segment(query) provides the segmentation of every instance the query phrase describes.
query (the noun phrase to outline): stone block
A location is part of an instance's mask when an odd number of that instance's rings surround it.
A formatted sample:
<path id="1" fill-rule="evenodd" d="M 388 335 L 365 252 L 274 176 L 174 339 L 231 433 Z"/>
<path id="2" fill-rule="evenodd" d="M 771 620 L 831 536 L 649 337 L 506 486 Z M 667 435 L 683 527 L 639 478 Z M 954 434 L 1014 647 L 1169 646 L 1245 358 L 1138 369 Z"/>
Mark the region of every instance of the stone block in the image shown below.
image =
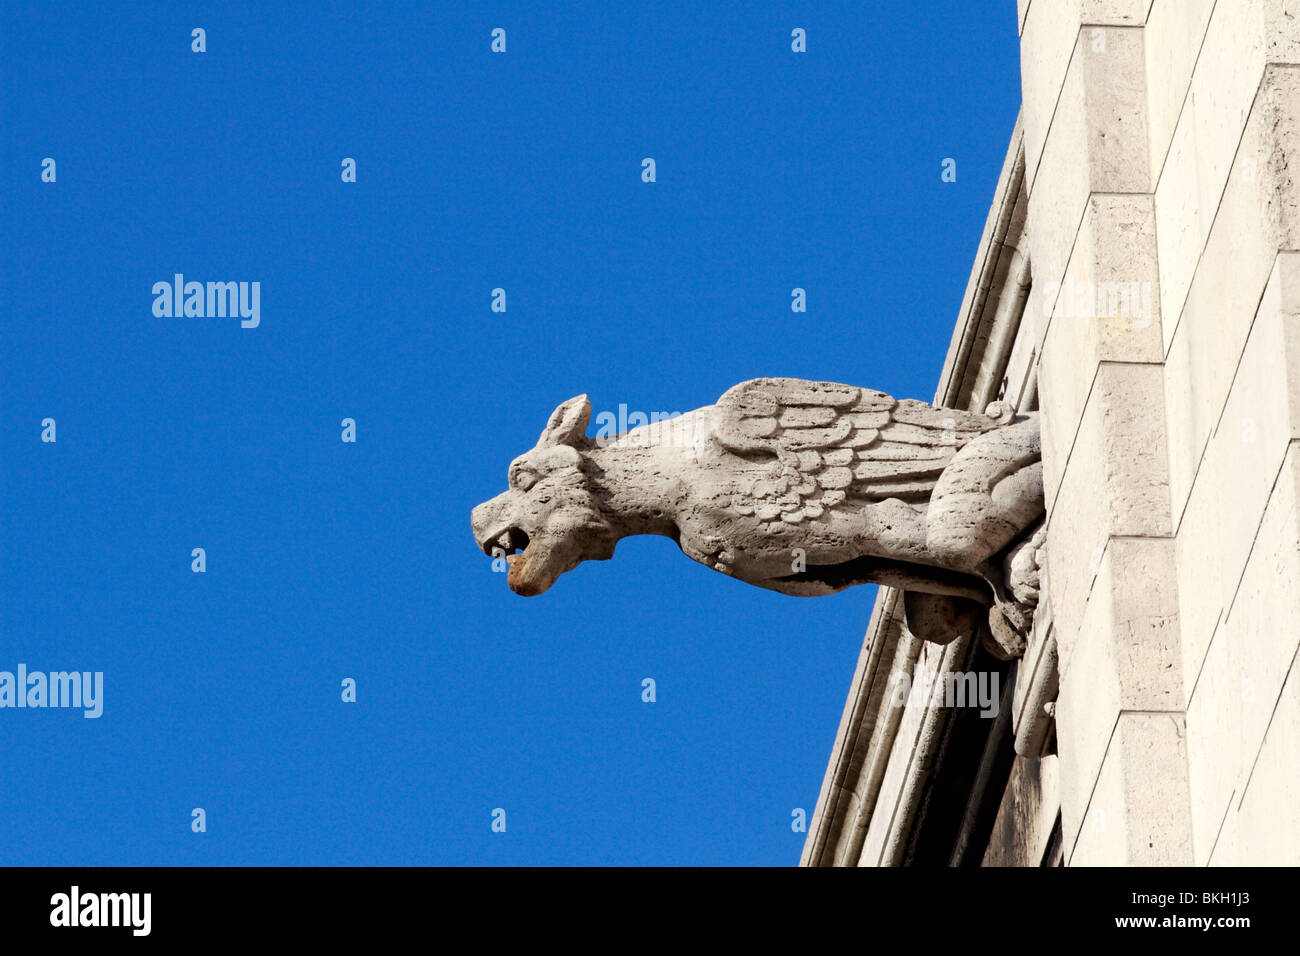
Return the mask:
<path id="1" fill-rule="evenodd" d="M 1300 249 L 1300 182 L 1293 172 L 1300 164 L 1300 67 L 1269 67 L 1242 141 L 1241 156 L 1258 159 L 1249 176 L 1240 169 L 1230 179 L 1168 348 L 1165 397 L 1170 411 L 1169 440 L 1171 496 L 1175 513 L 1181 513 L 1209 437 L 1218 420 L 1239 365 L 1245 342 L 1279 251 Z M 1164 292 L 1170 281 L 1160 217 L 1161 197 L 1157 192 L 1157 235 L 1160 241 L 1162 312 L 1166 329 L 1174 322 Z"/>
<path id="2" fill-rule="evenodd" d="M 1217 840 L 1209 857 L 1209 865 L 1300 866 L 1300 761 L 1295 758 L 1300 752 L 1300 673 L 1293 664 L 1240 799 L 1231 802 Z"/>
<path id="3" fill-rule="evenodd" d="M 1178 602 L 1172 538 L 1112 537 L 1103 555 L 1079 627 L 1073 632 L 1057 631 L 1058 651 L 1069 663 L 1062 667 L 1060 693 L 1056 708 L 1058 747 L 1068 785 L 1062 793 L 1063 833 L 1070 837 L 1076 831 L 1117 721 L 1127 711 L 1182 713 L 1184 699 L 1182 661 L 1178 636 Z"/>
<path id="4" fill-rule="evenodd" d="M 1187 713 L 1189 774 L 1192 797 L 1193 837 L 1198 865 L 1207 862 L 1231 800 L 1242 794 L 1280 692 L 1300 645 L 1300 631 L 1294 624 L 1300 617 L 1300 523 L 1297 519 L 1297 489 L 1300 484 L 1300 443 L 1292 442 L 1252 546 L 1240 586 L 1214 636 L 1192 693 Z"/>
<path id="5" fill-rule="evenodd" d="M 1089 195 L 1095 192 L 1133 193 L 1151 190 L 1145 118 L 1146 103 L 1144 59 L 1141 28 L 1104 26 L 1091 28 L 1079 34 L 1042 149 L 1042 155 L 1029 192 L 1030 251 L 1035 284 L 1061 284 Z M 1033 159 L 1029 105 L 1026 99 L 1025 114 L 1026 170 L 1028 175 Z"/>
<path id="6" fill-rule="evenodd" d="M 1144 39 L 1147 70 L 1151 80 L 1148 84 L 1148 130 L 1153 178 L 1159 179 L 1173 133 L 1186 102 L 1192 76 L 1216 0 L 1155 0 L 1146 23 Z"/>
<path id="7" fill-rule="evenodd" d="M 1066 863 L 1071 866 L 1187 866 L 1192 862 L 1192 849 L 1188 821 L 1189 813 L 1184 720 L 1180 713 L 1125 713 L 1119 718 L 1076 840 L 1065 845 Z M 1062 765 L 1062 791 L 1071 787 Z"/>
<path id="8" fill-rule="evenodd" d="M 1292 439 L 1300 438 L 1300 253 L 1281 253 L 1277 259 L 1250 333 L 1222 415 L 1211 440 L 1206 459 L 1216 458 L 1221 491 L 1217 505 L 1221 510 L 1217 555 L 1223 570 L 1221 577 L 1222 605 L 1229 606 L 1242 574 L 1264 511 Z"/>
<path id="9" fill-rule="evenodd" d="M 1111 535 L 1169 537 L 1171 533 L 1165 448 L 1163 397 L 1160 365 L 1101 363 L 1069 459 L 1063 463 L 1044 454 L 1045 475 L 1054 471 L 1060 490 L 1050 508 L 1047 553 L 1049 587 L 1056 623 L 1062 675 L 1068 671 L 1072 635 L 1078 631 L 1092 581 Z M 1044 412 L 1044 432 L 1055 426 Z"/>
<path id="10" fill-rule="evenodd" d="M 1022 3 L 1018 9 L 1021 43 L 1022 99 L 1026 133 L 1027 180 L 1032 186 L 1054 114 L 1060 110 L 1059 98 L 1080 37 L 1085 35 L 1090 41 L 1105 27 L 1141 27 L 1146 20 L 1152 0 L 1046 0 L 1039 4 Z"/>
<path id="11" fill-rule="evenodd" d="M 1175 128 L 1156 188 L 1157 233 L 1161 268 L 1162 310 L 1167 352 L 1199 263 L 1208 258 L 1207 238 L 1228 197 L 1224 187 L 1239 179 L 1251 194 L 1268 185 L 1265 166 L 1269 161 L 1261 122 L 1251 143 L 1243 143 L 1243 131 L 1252 112 L 1260 112 L 1266 89 L 1261 87 L 1268 63 L 1300 63 L 1300 18 L 1293 2 L 1280 3 L 1275 0 L 1240 0 L 1231 4 L 1218 4 L 1211 19 L 1187 96 Z M 1273 95 L 1294 96 L 1294 87 L 1277 88 Z M 1271 112 L 1279 115 L 1288 111 L 1274 103 Z"/>
<path id="12" fill-rule="evenodd" d="M 1099 362 L 1163 362 L 1153 206 L 1151 196 L 1102 194 L 1090 196 L 1059 293 L 1054 294 L 1049 283 L 1043 301 L 1054 300 L 1055 304 L 1044 345 L 1040 369 L 1040 403 L 1046 417 L 1053 419 L 1053 428 L 1044 432 L 1044 456 L 1058 462 L 1067 459 L 1077 431 L 1069 425 L 1079 423 Z M 1052 470 L 1045 492 L 1048 502 L 1055 499 L 1060 473 Z"/>
<path id="13" fill-rule="evenodd" d="M 1201 466 L 1192 494 L 1179 524 L 1175 542 L 1177 580 L 1180 614 L 1180 638 L 1185 679 L 1184 693 L 1189 696 L 1202 666 L 1204 658 L 1226 605 L 1222 597 L 1222 564 L 1219 553 L 1220 525 L 1225 490 L 1221 480 L 1218 458 L 1212 457 Z"/>

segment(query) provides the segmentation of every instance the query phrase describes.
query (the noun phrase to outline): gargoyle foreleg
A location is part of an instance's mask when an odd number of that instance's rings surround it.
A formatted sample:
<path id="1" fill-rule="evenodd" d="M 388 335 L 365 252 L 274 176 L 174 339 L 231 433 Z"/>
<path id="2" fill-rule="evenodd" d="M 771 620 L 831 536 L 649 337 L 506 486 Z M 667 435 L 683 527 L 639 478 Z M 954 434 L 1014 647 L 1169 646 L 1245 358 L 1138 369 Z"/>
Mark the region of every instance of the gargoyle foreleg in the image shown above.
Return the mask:
<path id="1" fill-rule="evenodd" d="M 963 446 L 937 480 L 927 513 L 927 546 L 932 553 L 953 566 L 982 573 L 996 589 L 1002 578 L 1001 572 L 991 576 L 983 572 L 989 559 L 1023 534 L 1043 514 L 1043 482 L 1037 417 L 1027 416 L 1015 423 L 985 434 Z"/>

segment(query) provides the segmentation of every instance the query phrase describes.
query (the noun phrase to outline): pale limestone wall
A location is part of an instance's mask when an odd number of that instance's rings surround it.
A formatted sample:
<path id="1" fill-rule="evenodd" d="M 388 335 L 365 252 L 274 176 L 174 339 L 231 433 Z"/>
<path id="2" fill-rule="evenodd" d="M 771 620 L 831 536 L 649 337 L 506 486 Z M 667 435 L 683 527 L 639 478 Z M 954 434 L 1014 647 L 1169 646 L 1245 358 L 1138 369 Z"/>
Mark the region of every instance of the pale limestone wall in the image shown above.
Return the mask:
<path id="1" fill-rule="evenodd" d="M 1300 268 L 1300 0 L 1020 0 L 1025 168 L 1032 289 L 1019 336 L 1036 344 L 1048 513 L 1047 596 L 1035 628 L 1034 647 L 1055 639 L 1061 684 L 1055 712 L 1059 762 L 1049 773 L 1040 804 L 1060 796 L 1062 853 L 1067 864 L 1300 863 L 1300 677 L 1294 666 L 1300 641 Z M 1042 830 L 1043 811 L 1025 824 Z"/>

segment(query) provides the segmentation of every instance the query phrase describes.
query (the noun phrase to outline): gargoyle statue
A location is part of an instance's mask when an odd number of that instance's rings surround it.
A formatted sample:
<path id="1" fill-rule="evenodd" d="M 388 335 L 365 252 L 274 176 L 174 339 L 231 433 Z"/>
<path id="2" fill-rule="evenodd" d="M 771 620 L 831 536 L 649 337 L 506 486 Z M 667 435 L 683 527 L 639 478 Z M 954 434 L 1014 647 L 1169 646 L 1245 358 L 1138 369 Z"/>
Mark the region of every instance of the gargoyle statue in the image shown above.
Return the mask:
<path id="1" fill-rule="evenodd" d="M 611 558 L 621 537 L 655 533 L 673 538 L 688 556 L 716 570 L 755 585 L 793 595 L 815 597 L 868 581 L 902 589 L 909 630 L 939 644 L 976 631 L 987 607 L 989 624 L 984 645 L 1004 659 L 1022 653 L 1038 595 L 1038 550 L 1043 541 L 1043 492 L 1038 419 L 996 402 L 983 414 L 937 407 L 860 387 L 787 378 L 759 378 L 735 385 L 714 404 L 604 440 L 585 436 L 592 407 L 584 394 L 556 407 L 536 445 L 510 464 L 507 491 L 473 509 L 472 526 L 477 543 L 487 554 L 508 559 L 508 584 L 518 595 L 538 595 L 584 560 Z"/>

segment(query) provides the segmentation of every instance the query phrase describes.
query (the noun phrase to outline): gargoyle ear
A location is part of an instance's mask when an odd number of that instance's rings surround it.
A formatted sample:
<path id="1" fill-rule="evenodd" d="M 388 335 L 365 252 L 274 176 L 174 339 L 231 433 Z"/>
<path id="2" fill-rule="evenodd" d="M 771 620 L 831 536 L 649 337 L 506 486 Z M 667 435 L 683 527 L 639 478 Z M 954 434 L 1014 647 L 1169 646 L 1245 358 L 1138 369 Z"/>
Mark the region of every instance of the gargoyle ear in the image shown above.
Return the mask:
<path id="1" fill-rule="evenodd" d="M 560 445 L 576 445 L 579 439 L 584 436 L 591 414 L 591 406 L 587 395 L 583 394 L 570 399 L 557 407 L 551 415 L 547 425 L 538 442 L 539 447 L 552 447 Z"/>

